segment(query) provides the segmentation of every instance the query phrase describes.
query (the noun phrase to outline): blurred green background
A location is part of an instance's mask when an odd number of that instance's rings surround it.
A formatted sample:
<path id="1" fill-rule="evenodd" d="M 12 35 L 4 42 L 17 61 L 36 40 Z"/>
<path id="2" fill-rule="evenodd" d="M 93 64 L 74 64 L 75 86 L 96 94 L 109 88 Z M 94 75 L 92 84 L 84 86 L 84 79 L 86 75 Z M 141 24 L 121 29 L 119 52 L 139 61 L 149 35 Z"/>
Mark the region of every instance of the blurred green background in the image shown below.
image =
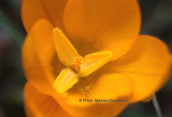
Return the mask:
<path id="1" fill-rule="evenodd" d="M 0 0 L 0 117 L 25 117 L 25 114 L 23 104 L 23 90 L 26 80 L 22 70 L 21 59 L 21 47 L 26 35 L 26 32 L 22 24 L 20 13 L 21 0 Z M 141 8 L 142 16 L 142 25 L 141 34 L 146 34 L 150 35 L 155 36 L 163 40 L 169 47 L 172 53 L 172 0 L 139 0 Z M 151 100 L 150 102 L 146 103 L 139 102 L 141 103 L 132 104 L 126 108 L 123 112 L 119 117 L 155 117 L 157 116 Z M 157 94 L 157 98 L 164 117 L 172 117 L 172 77 L 168 82 Z"/>

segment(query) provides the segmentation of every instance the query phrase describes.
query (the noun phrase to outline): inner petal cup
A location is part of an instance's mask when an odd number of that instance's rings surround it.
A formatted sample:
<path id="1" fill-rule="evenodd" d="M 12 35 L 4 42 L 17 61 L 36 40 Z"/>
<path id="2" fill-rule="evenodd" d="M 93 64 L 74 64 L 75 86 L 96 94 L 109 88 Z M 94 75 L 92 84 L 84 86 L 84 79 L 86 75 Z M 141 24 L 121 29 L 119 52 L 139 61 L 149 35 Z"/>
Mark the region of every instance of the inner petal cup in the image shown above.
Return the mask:
<path id="1" fill-rule="evenodd" d="M 59 28 L 55 28 L 54 30 L 53 28 L 52 36 L 55 48 L 56 48 L 57 54 L 60 60 L 67 68 L 62 70 L 60 74 L 55 80 L 53 85 L 56 90 L 59 94 L 65 93 L 68 89 L 72 88 L 72 86 L 78 82 L 78 77 L 86 77 L 104 65 L 111 60 L 112 56 L 112 52 L 110 51 L 104 51 L 98 52 L 91 54 L 86 55 L 84 58 L 78 54 L 77 50 L 76 50 L 72 44 Z"/>

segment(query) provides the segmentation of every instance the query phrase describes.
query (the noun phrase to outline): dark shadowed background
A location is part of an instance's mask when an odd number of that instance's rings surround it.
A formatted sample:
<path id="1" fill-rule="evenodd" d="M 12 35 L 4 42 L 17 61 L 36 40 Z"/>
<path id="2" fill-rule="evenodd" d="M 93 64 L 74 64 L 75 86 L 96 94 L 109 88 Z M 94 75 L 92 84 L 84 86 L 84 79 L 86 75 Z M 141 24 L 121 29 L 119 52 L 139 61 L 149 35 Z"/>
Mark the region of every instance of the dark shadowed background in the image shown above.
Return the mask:
<path id="1" fill-rule="evenodd" d="M 26 35 L 26 32 L 22 24 L 20 13 L 21 0 L 0 0 L 0 117 L 25 117 L 25 114 L 23 104 L 23 90 L 26 80 L 22 70 L 21 59 L 21 47 Z M 139 0 L 141 8 L 142 16 L 142 25 L 141 34 L 145 34 L 155 36 L 159 38 L 165 42 L 169 47 L 172 53 L 172 0 Z M 139 102 L 141 103 L 132 104 L 126 108 L 123 112 L 119 117 L 157 117 L 151 100 L 150 102 L 146 103 Z M 162 113 L 165 117 L 172 117 L 172 77 L 168 82 L 157 94 L 157 98 L 159 102 Z"/>

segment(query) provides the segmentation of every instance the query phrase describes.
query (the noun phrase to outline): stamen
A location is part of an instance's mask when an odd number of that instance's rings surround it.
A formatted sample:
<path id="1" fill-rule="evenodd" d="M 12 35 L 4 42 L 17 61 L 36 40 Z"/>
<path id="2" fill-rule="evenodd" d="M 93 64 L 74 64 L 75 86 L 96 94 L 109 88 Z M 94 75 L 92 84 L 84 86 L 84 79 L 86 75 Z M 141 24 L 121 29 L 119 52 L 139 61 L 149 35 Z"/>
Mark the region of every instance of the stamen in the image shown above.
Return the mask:
<path id="1" fill-rule="evenodd" d="M 52 35 L 54 44 L 59 58 L 62 63 L 67 67 L 71 67 L 70 66 L 73 61 L 73 57 L 74 58 L 80 55 L 77 52 L 77 51 L 67 37 L 63 33 L 59 28 L 54 28 L 56 29 L 53 29 Z"/>
<path id="2" fill-rule="evenodd" d="M 102 52 L 98 52 L 91 54 L 86 55 L 82 60 L 82 65 L 80 65 L 80 70 L 78 74 L 79 77 L 85 77 L 92 73 L 104 65 L 111 60 L 112 54 L 112 52 L 108 51 L 100 51 Z"/>
<path id="3" fill-rule="evenodd" d="M 78 78 L 77 74 L 73 72 L 70 68 L 65 68 L 67 69 L 63 69 L 60 74 L 56 79 L 53 85 L 55 89 L 56 89 L 59 94 L 61 94 L 65 92 L 69 89 L 75 84 L 78 82 Z"/>

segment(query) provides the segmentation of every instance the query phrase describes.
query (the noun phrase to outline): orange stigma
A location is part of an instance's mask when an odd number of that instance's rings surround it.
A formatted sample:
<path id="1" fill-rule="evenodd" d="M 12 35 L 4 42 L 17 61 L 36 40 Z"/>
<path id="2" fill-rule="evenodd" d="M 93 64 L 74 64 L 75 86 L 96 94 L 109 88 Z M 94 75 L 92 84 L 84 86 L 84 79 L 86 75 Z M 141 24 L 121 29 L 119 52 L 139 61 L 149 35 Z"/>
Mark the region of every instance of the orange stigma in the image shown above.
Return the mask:
<path id="1" fill-rule="evenodd" d="M 73 61 L 73 63 L 72 63 L 70 68 L 75 72 L 78 73 L 80 69 L 80 65 L 82 65 L 82 61 L 81 63 L 82 57 L 80 56 L 76 57 L 75 57 Z"/>

